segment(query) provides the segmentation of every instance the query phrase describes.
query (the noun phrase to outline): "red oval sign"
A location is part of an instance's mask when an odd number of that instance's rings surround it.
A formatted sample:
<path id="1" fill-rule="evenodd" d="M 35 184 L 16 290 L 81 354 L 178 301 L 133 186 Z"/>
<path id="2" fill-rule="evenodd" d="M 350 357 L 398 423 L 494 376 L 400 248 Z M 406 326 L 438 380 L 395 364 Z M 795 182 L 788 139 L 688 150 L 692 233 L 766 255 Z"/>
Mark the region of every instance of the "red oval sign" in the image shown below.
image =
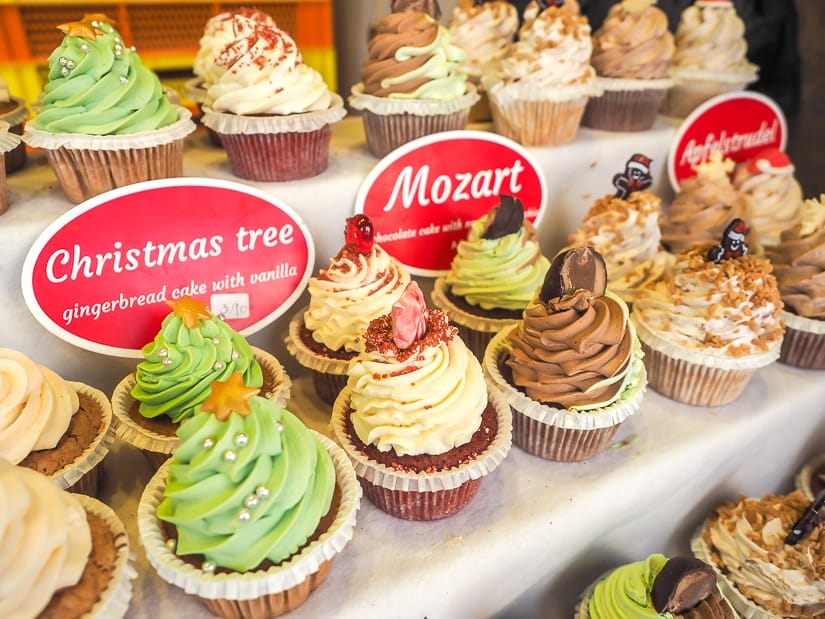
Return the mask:
<path id="1" fill-rule="evenodd" d="M 738 163 L 748 160 L 761 151 L 770 147 L 785 149 L 787 138 L 787 123 L 779 106 L 771 99 L 759 93 L 748 91 L 739 91 L 716 96 L 697 107 L 680 125 L 669 153 L 668 162 L 668 173 L 673 190 L 679 192 L 682 181 L 695 175 L 694 166 L 708 160 L 713 152 L 720 151 L 726 157 Z"/>
<path id="2" fill-rule="evenodd" d="M 364 181 L 357 196 L 355 210 L 369 215 L 375 230 L 375 240 L 414 274 L 436 276 L 448 271 L 458 242 L 466 238 L 469 225 L 496 205 L 501 194 L 514 195 L 522 201 L 527 219 L 538 224 L 545 211 L 546 183 L 540 167 L 520 144 L 493 133 L 467 130 L 438 133 L 415 140 L 397 149 L 381 160 Z"/>
<path id="3" fill-rule="evenodd" d="M 288 206 L 240 183 L 194 178 L 178 178 L 139 183 L 104 193 L 71 209 L 51 224 L 37 239 L 25 258 L 22 275 L 23 294 L 30 311 L 49 331 L 74 345 L 104 354 L 139 357 L 141 348 L 154 337 L 169 308 L 166 301 L 187 295 L 206 301 L 213 313 L 222 314 L 239 333 L 250 334 L 272 322 L 292 305 L 304 289 L 314 263 L 314 248 L 311 236 L 299 217 Z"/>

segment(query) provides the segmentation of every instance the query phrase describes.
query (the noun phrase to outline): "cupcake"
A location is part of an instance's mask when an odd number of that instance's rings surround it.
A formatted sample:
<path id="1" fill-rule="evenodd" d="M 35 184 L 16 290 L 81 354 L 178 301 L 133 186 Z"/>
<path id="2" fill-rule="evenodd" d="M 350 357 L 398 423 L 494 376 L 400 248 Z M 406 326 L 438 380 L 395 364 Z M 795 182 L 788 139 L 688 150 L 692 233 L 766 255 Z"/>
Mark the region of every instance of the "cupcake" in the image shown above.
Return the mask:
<path id="1" fill-rule="evenodd" d="M 484 368 L 488 382 L 494 390 L 500 391 L 513 412 L 513 441 L 525 451 L 543 458 L 565 462 L 586 460 L 607 448 L 620 425 L 638 409 L 645 389 L 645 369 L 638 340 L 625 303 L 618 296 L 606 291 L 607 275 L 604 259 L 591 246 L 565 250 L 555 257 L 539 292 L 516 327 L 501 332 L 493 338 L 484 356 Z"/>
<path id="2" fill-rule="evenodd" d="M 662 249 L 659 221 L 661 213 L 661 199 L 645 189 L 630 191 L 626 188 L 635 181 L 634 170 L 649 170 L 650 159 L 637 153 L 628 161 L 625 174 L 617 174 L 614 181 L 620 189 L 616 194 L 603 196 L 591 206 L 579 228 L 568 236 L 568 242 L 571 247 L 592 246 L 601 254 L 607 264 L 608 288 L 623 299 L 629 306 L 633 304 L 638 288 L 658 278 L 673 259 L 672 255 Z"/>
<path id="3" fill-rule="evenodd" d="M 99 466 L 109 451 L 113 436 L 111 431 L 112 419 L 111 405 L 103 393 L 83 383 L 65 380 L 50 369 L 37 363 L 22 353 L 8 348 L 0 348 L 0 457 L 14 464 L 33 469 L 51 478 L 59 487 L 92 496 L 96 495 L 101 473 Z"/>
<path id="4" fill-rule="evenodd" d="M 656 552 L 643 560 L 623 565 L 607 573 L 587 589 L 577 607 L 575 619 L 655 619 L 735 619 L 737 615 L 718 587 L 716 574 L 710 565 L 692 556 L 680 556 L 669 558 Z"/>
<path id="5" fill-rule="evenodd" d="M 611 131 L 645 131 L 653 126 L 659 109 L 673 81 L 670 77 L 671 63 L 675 49 L 673 36 L 668 29 L 668 16 L 655 5 L 655 0 L 623 0 L 612 6 L 602 25 L 593 35 L 593 51 L 591 63 L 597 74 L 597 84 L 603 91 L 602 95 L 589 98 L 582 122 L 584 126 Z"/>
<path id="6" fill-rule="evenodd" d="M 390 312 L 372 321 L 364 335 L 363 350 L 349 365 L 347 386 L 334 403 L 331 422 L 332 435 L 351 459 L 365 494 L 379 509 L 397 518 L 416 521 L 427 521 L 448 517 L 463 509 L 475 495 L 483 478 L 497 467 L 509 451 L 511 440 L 511 419 L 508 408 L 497 398 L 488 395 L 479 363 L 462 341 L 443 312 L 426 308 L 420 288 L 412 281 Z"/>
<path id="7" fill-rule="evenodd" d="M 524 218 L 524 207 L 518 199 L 508 195 L 501 195 L 499 204 L 486 215 L 472 222 L 466 239 L 459 243 L 448 274 L 435 280 L 432 298 L 434 306 L 448 313 L 463 340 L 478 359 L 482 358 L 487 345 L 496 333 L 516 323 L 542 283 L 549 266 L 549 260 L 542 254 L 534 225 Z"/>
<path id="8" fill-rule="evenodd" d="M 801 188 L 794 176 L 794 167 L 785 153 L 775 148 L 770 148 L 757 153 L 753 158 L 736 166 L 731 177 L 733 187 L 750 198 L 751 206 L 751 225 L 760 244 L 764 246 L 777 246 L 780 242 L 780 236 L 783 231 L 792 228 L 800 222 L 803 200 Z"/>
<path id="9" fill-rule="evenodd" d="M 0 125 L 6 122 L 9 126 L 9 132 L 18 136 L 23 135 L 23 123 L 30 116 L 24 100 L 11 96 L 6 81 L 0 76 Z M 6 174 L 16 171 L 25 165 L 27 155 L 24 142 L 18 141 L 13 145 L 13 150 L 5 151 L 5 161 L 3 166 Z"/>
<path id="10" fill-rule="evenodd" d="M 749 222 L 752 210 L 750 197 L 734 188 L 729 175 L 736 166 L 731 159 L 725 158 L 716 150 L 708 161 L 695 166 L 696 175 L 684 180 L 672 203 L 665 211 L 661 223 L 662 243 L 666 249 L 675 254 L 696 247 L 718 242 L 732 218 L 738 218 Z M 758 253 L 759 244 L 750 229 L 748 241 L 751 245 L 751 253 Z"/>
<path id="11" fill-rule="evenodd" d="M 795 483 L 796 490 L 800 492 L 811 502 L 825 490 L 825 453 L 821 453 L 808 461 L 796 476 Z"/>
<path id="12" fill-rule="evenodd" d="M 361 70 L 361 82 L 353 87 L 349 102 L 353 108 L 361 111 L 368 148 L 375 157 L 382 157 L 397 147 L 419 137 L 443 131 L 463 129 L 467 124 L 469 109 L 480 98 L 459 67 L 465 58 L 464 52 L 451 42 L 448 30 L 438 23 L 439 12 L 437 0 L 393 0 L 391 13 L 380 20 L 369 43 L 368 56 Z"/>
<path id="13" fill-rule="evenodd" d="M 233 19 L 235 38 L 215 59 L 219 74 L 208 88 L 202 122 L 217 134 L 226 151 L 232 173 L 240 178 L 259 181 L 288 181 L 316 176 L 327 169 L 332 125 L 346 115 L 343 101 L 337 94 L 331 93 L 318 72 L 305 64 L 294 40 L 283 30 L 238 14 Z"/>
<path id="14" fill-rule="evenodd" d="M 824 494 L 813 504 L 798 491 L 785 495 L 768 494 L 761 498 L 742 497 L 718 507 L 690 543 L 695 555 L 712 566 L 718 573 L 720 588 L 741 616 L 753 619 L 816 617 L 825 615 L 825 551 L 822 546 L 825 533 L 825 521 L 817 515 L 825 502 Z"/>
<path id="15" fill-rule="evenodd" d="M 694 249 L 675 257 L 675 262 L 660 278 L 639 290 L 633 305 L 633 317 L 644 350 L 650 386 L 665 397 L 696 406 L 720 406 L 734 401 L 740 396 L 756 370 L 773 362 L 779 355 L 784 327 L 780 318 L 782 303 L 770 262 L 746 252 L 742 220 L 733 220 L 720 245 Z"/>
<path id="16" fill-rule="evenodd" d="M 673 77 L 676 83 L 669 91 L 663 106 L 663 113 L 677 117 L 684 117 L 703 102 L 719 94 L 742 89 L 757 79 L 758 68 L 746 59 L 747 48 L 744 23 L 737 13 L 733 2 L 729 0 L 697 0 L 682 12 L 675 34 L 676 48 L 673 59 Z"/>
<path id="17" fill-rule="evenodd" d="M 193 417 L 178 428 L 179 445 L 170 461 L 162 466 L 149 482 L 139 501 L 137 520 L 139 536 L 149 562 L 162 579 L 198 597 L 213 614 L 234 619 L 262 619 L 279 615 L 300 605 L 325 579 L 333 558 L 343 550 L 353 534 L 360 493 L 351 465 L 341 450 L 328 439 L 306 428 L 296 416 L 276 403 L 256 395 L 259 390 L 245 386 L 239 371 L 225 381 L 215 381 L 210 395 Z"/>
<path id="18" fill-rule="evenodd" d="M 49 72 L 42 99 L 42 109 L 33 121 L 26 124 L 23 140 L 31 146 L 44 149 L 63 191 L 71 201 L 77 203 L 108 190 L 141 181 L 182 176 L 183 138 L 195 129 L 189 111 L 182 107 L 175 108 L 168 100 L 156 75 L 144 66 L 137 52 L 125 46 L 111 19 L 101 14 L 91 14 L 78 21 L 58 26 L 65 34 L 63 41 L 49 56 Z"/>
<path id="19" fill-rule="evenodd" d="M 818 199 L 805 200 L 800 223 L 781 234 L 779 245 L 768 249 L 767 254 L 773 265 L 784 308 L 781 317 L 786 326 L 786 333 L 780 355 L 780 361 L 797 367 L 811 369 L 825 369 L 825 258 L 821 255 L 825 248 L 825 194 Z"/>
<path id="20" fill-rule="evenodd" d="M 208 396 L 211 383 L 216 380 L 225 380 L 234 372 L 241 372 L 247 386 L 261 389 L 262 393 L 282 404 L 289 399 L 291 381 L 276 358 L 263 350 L 253 347 L 221 318 L 212 314 L 204 302 L 187 296 L 168 303 L 173 310 L 164 318 L 157 336 L 142 349 L 143 360 L 137 365 L 135 373 L 127 376 L 116 386 L 112 396 L 115 431 L 119 438 L 142 450 L 155 467 L 166 460 L 179 443 L 175 433 L 179 424 L 193 416 Z"/>
<path id="21" fill-rule="evenodd" d="M 132 592 L 131 580 L 137 575 L 130 563 L 129 541 L 124 525 L 109 507 L 90 497 L 64 491 L 45 476 L 35 471 L 14 465 L 0 457 L 0 496 L 5 497 L 0 515 L 0 538 L 3 542 L 3 551 L 0 555 L 0 568 L 3 574 L 3 585 L 0 589 L 0 616 L 9 619 L 35 617 L 101 619 L 116 619 L 126 615 Z"/>
<path id="22" fill-rule="evenodd" d="M 6 168 L 3 162 L 5 158 L 13 153 L 21 143 L 20 138 L 15 134 L 9 131 L 9 123 L 0 120 L 0 214 L 4 213 L 8 208 L 9 204 L 6 176 Z"/>
<path id="23" fill-rule="evenodd" d="M 573 140 L 578 130 L 588 98 L 601 92 L 595 84 L 595 72 L 590 63 L 592 48 L 590 26 L 586 18 L 565 5 L 560 8 L 552 4 L 520 29 L 519 39 L 502 59 L 498 76 L 484 77 L 482 81 L 489 97 L 495 131 L 526 146 L 549 146 L 565 144 Z"/>
<path id="24" fill-rule="evenodd" d="M 372 319 L 389 312 L 410 281 L 410 275 L 403 266 L 374 241 L 372 223 L 366 215 L 359 214 L 347 219 L 345 231 L 345 244 L 331 260 L 330 264 L 308 281 L 309 305 L 299 310 L 290 322 L 286 344 L 288 350 L 300 364 L 310 370 L 317 395 L 328 404 L 332 404 L 345 384 L 348 363 L 361 348 L 362 336 Z"/>
<path id="25" fill-rule="evenodd" d="M 491 114 L 486 94 L 481 83 L 481 76 L 485 74 L 495 74 L 498 70 L 498 65 L 511 45 L 519 24 L 518 10 L 509 2 L 498 0 L 488 1 L 460 0 L 454 9 L 448 27 L 451 42 L 465 52 L 465 59 L 459 66 L 477 90 L 480 97 L 479 101 L 470 109 L 469 122 L 490 121 Z"/>

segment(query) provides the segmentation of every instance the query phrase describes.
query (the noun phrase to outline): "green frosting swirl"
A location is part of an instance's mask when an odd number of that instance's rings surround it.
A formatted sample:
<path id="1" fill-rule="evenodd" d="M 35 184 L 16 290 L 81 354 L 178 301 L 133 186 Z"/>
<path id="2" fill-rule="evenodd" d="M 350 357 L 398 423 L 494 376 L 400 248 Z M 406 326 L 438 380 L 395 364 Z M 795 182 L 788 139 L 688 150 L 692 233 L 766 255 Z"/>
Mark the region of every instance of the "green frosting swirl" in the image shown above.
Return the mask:
<path id="1" fill-rule="evenodd" d="M 252 570 L 266 560 L 278 563 L 290 557 L 308 540 L 330 508 L 335 484 L 335 473 L 332 459 L 318 438 L 291 413 L 269 400 L 255 396 L 249 402 L 250 414 L 244 417 L 233 411 L 224 422 L 211 413 L 202 411 L 180 426 L 177 433 L 182 442 L 170 463 L 164 499 L 158 507 L 158 517 L 176 526 L 178 534 L 177 551 L 179 555 L 199 554 L 216 566 L 240 572 Z"/>
<path id="2" fill-rule="evenodd" d="M 596 584 L 589 601 L 589 619 L 614 619 L 618 617 L 625 619 L 672 617 L 671 613 L 660 613 L 655 610 L 650 595 L 654 580 L 668 560 L 663 554 L 651 554 L 647 559 L 618 567 Z"/>
<path id="3" fill-rule="evenodd" d="M 166 316 L 155 339 L 141 350 L 145 358 L 136 367 L 136 383 L 131 393 L 139 405 L 139 411 L 144 417 L 152 418 L 165 414 L 175 423 L 191 417 L 209 395 L 211 382 L 218 380 L 225 381 L 236 371 L 242 372 L 244 384 L 251 387 L 261 387 L 263 383 L 262 371 L 247 341 L 220 318 L 210 314 L 210 318 L 199 320 L 196 327 L 190 328 L 173 312 Z"/>
<path id="4" fill-rule="evenodd" d="M 466 240 L 460 242 L 445 281 L 453 294 L 462 297 L 470 304 L 485 310 L 495 309 L 522 310 L 532 301 L 543 281 L 550 264 L 548 259 L 542 254 L 534 232 L 528 224 L 515 233 L 492 239 L 482 238 L 487 216 L 474 220 Z"/>
<path id="5" fill-rule="evenodd" d="M 178 114 L 164 93 L 157 75 L 145 67 L 137 53 L 125 46 L 118 32 L 110 25 L 102 21 L 77 22 L 96 27 L 97 37 L 87 37 L 67 34 L 60 45 L 49 56 L 49 74 L 42 101 L 42 110 L 33 121 L 35 128 L 53 133 L 65 133 L 95 135 L 110 135 L 129 134 L 156 129 L 175 123 Z"/>

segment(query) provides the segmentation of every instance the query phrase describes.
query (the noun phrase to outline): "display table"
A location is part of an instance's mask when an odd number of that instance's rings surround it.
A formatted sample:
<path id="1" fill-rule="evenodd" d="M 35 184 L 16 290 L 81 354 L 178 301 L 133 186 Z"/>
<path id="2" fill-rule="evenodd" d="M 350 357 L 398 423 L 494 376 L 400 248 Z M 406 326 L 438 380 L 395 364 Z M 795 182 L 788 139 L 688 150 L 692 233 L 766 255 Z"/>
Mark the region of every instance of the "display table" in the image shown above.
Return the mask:
<path id="1" fill-rule="evenodd" d="M 716 504 L 740 493 L 753 495 L 787 490 L 803 461 L 821 450 L 825 436 L 825 389 L 821 373 L 774 365 L 759 371 L 738 403 L 708 410 L 678 404 L 648 391 L 639 411 L 620 428 L 613 447 L 585 463 L 554 463 L 530 456 L 516 448 L 481 485 L 477 495 L 461 513 L 440 522 L 414 523 L 393 519 L 363 500 L 353 540 L 334 561 L 327 581 L 289 617 L 475 618 L 570 617 L 578 594 L 605 569 L 655 552 L 687 553 L 689 536 Z M 86 381 L 110 394 L 115 383 L 135 366 L 133 359 L 116 359 L 77 349 L 56 339 L 35 321 L 24 305 L 18 277 L 29 245 L 52 220 L 71 207 L 58 188 L 42 154 L 33 153 L 27 168 L 9 177 L 11 208 L 0 220 L 2 270 L 0 343 L 24 352 L 70 379 Z M 573 145 L 530 150 L 543 167 L 549 185 L 548 212 L 538 231 L 546 254 L 555 253 L 595 198 L 611 192 L 610 179 L 632 153 L 643 152 L 654 159 L 655 192 L 669 200 L 664 171 L 665 157 L 674 128 L 662 120 L 654 130 L 639 134 L 616 134 L 582 130 Z M 350 215 L 359 184 L 377 161 L 366 152 L 359 120 L 351 117 L 335 127 L 329 171 L 314 179 L 289 183 L 249 183 L 286 202 L 306 221 L 316 243 L 316 267 L 325 265 L 343 242 L 343 220 Z M 138 576 L 128 618 L 211 617 L 199 602 L 160 580 L 145 560 L 137 538 L 135 515 L 139 494 L 152 472 L 140 452 L 117 442 L 105 463 L 104 499 L 114 507 L 129 529 Z M 249 338 L 251 342 L 276 354 L 293 378 L 292 408 L 309 426 L 326 433 L 329 409 L 314 395 L 309 377 L 289 357 L 283 344 L 286 316 Z M 223 151 L 208 145 L 205 135 L 196 132 L 185 145 L 185 175 L 232 179 Z"/>

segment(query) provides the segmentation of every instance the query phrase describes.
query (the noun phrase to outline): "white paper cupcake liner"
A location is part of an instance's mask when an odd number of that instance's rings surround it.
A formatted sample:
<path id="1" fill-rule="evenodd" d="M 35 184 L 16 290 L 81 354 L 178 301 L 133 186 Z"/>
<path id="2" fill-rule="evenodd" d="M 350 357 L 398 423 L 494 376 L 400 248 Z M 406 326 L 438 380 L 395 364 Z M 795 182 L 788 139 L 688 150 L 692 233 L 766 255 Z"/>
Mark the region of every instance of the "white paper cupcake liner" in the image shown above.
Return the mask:
<path id="1" fill-rule="evenodd" d="M 825 465 L 825 453 L 822 453 L 807 462 L 795 477 L 795 488 L 801 492 L 809 501 L 813 502 L 816 496 L 812 490 L 813 477 L 817 470 Z"/>
<path id="2" fill-rule="evenodd" d="M 567 102 L 602 94 L 603 90 L 595 80 L 588 83 L 578 84 L 569 86 L 549 87 L 542 87 L 524 82 L 506 83 L 497 79 L 486 76 L 481 79 L 488 96 L 499 106 L 504 106 L 521 101 L 540 101 Z"/>
<path id="3" fill-rule="evenodd" d="M 796 315 L 790 312 L 783 310 L 780 316 L 781 320 L 785 323 L 787 327 L 797 330 L 816 334 L 820 335 L 825 334 L 825 320 L 813 319 Z"/>
<path id="4" fill-rule="evenodd" d="M 248 600 L 285 591 L 303 582 L 343 550 L 353 536 L 357 511 L 360 507 L 361 489 L 347 455 L 327 437 L 313 431 L 332 457 L 336 473 L 336 483 L 342 495 L 337 513 L 329 528 L 292 558 L 268 569 L 243 573 L 207 573 L 183 561 L 168 548 L 157 515 L 157 508 L 163 497 L 169 465 L 165 463 L 149 481 L 140 498 L 137 516 L 139 539 L 145 550 L 147 558 L 162 579 L 182 589 L 187 593 L 208 599 Z"/>
<path id="5" fill-rule="evenodd" d="M 197 104 L 202 104 L 206 102 L 207 98 L 207 89 L 203 87 L 204 79 L 198 76 L 184 82 L 184 93 L 187 98 Z"/>
<path id="6" fill-rule="evenodd" d="M 15 148 L 20 144 L 21 140 L 20 136 L 9 132 L 11 124 L 7 122 L 0 120 L 0 155 L 9 152 Z"/>
<path id="7" fill-rule="evenodd" d="M 534 400 L 511 385 L 503 376 L 498 366 L 500 355 L 510 350 L 507 338 L 509 333 L 501 332 L 495 336 L 488 346 L 482 365 L 486 378 L 493 389 L 501 392 L 507 404 L 520 413 L 540 423 L 570 430 L 592 430 L 606 428 L 620 424 L 636 412 L 639 408 L 646 389 L 646 373 L 642 360 L 635 356 L 630 363 L 639 365 L 630 368 L 631 372 L 638 372 L 639 377 L 634 384 L 628 385 L 617 401 L 604 407 L 588 411 L 575 412 L 546 405 Z"/>
<path id="8" fill-rule="evenodd" d="M 372 484 L 392 491 L 413 492 L 436 492 L 456 489 L 471 480 L 480 479 L 495 470 L 509 452 L 512 442 L 512 413 L 499 393 L 489 393 L 489 399 L 495 407 L 498 423 L 498 433 L 488 447 L 475 458 L 451 469 L 432 472 L 413 472 L 393 468 L 371 460 L 357 448 L 347 436 L 345 414 L 349 406 L 350 398 L 350 390 L 346 387 L 337 398 L 333 407 L 330 426 L 334 439 L 342 446 L 348 457 L 352 460 L 356 475 Z"/>
<path id="9" fill-rule="evenodd" d="M 750 65 L 754 68 L 741 71 L 712 71 L 690 68 L 681 68 L 677 67 L 672 69 L 671 76 L 677 83 L 683 81 L 722 82 L 731 84 L 743 88 L 757 79 L 758 75 L 757 67 Z"/>
<path id="10" fill-rule="evenodd" d="M 666 90 L 672 87 L 675 82 L 673 78 L 647 79 L 615 78 L 604 77 L 598 76 L 595 81 L 597 87 L 603 91 L 625 91 L 648 90 Z"/>
<path id="11" fill-rule="evenodd" d="M 220 134 L 245 135 L 283 133 L 306 133 L 316 131 L 343 118 L 347 112 L 343 105 L 343 99 L 335 93 L 330 93 L 331 97 L 330 107 L 324 110 L 284 115 L 243 116 L 227 112 L 219 112 L 214 110 L 207 104 L 203 104 L 203 116 L 201 122 L 209 128 Z"/>
<path id="12" fill-rule="evenodd" d="M 743 619 L 782 619 L 781 617 L 769 612 L 755 604 L 741 593 L 725 574 L 721 572 L 713 560 L 710 549 L 701 536 L 704 525 L 692 538 L 690 544 L 691 550 L 694 556 L 710 565 L 716 573 L 718 586 L 723 595 L 733 606 Z"/>
<path id="13" fill-rule="evenodd" d="M 21 123 L 29 117 L 29 113 L 24 100 L 16 97 L 11 97 L 10 100 L 16 102 L 19 106 L 3 114 L 0 114 L 0 121 L 6 122 L 11 126 L 13 126 Z"/>
<path id="14" fill-rule="evenodd" d="M 288 334 L 285 343 L 288 351 L 304 367 L 317 372 L 327 374 L 346 375 L 349 364 L 349 360 L 336 359 L 320 355 L 306 346 L 299 334 L 304 323 L 303 317 L 309 306 L 304 306 L 290 319 Z"/>
<path id="15" fill-rule="evenodd" d="M 497 333 L 508 327 L 516 325 L 519 319 L 499 318 L 492 318 L 469 313 L 453 303 L 448 296 L 449 286 L 444 278 L 437 278 L 434 282 L 434 286 L 431 295 L 433 304 L 449 313 L 451 321 L 477 331 Z"/>
<path id="16" fill-rule="evenodd" d="M 640 339 L 649 347 L 667 356 L 698 365 L 725 370 L 736 370 L 757 369 L 769 365 L 779 357 L 782 342 L 781 338 L 771 344 L 770 351 L 735 357 L 723 353 L 715 354 L 694 350 L 690 350 L 676 344 L 654 333 L 642 320 L 639 313 L 634 311 L 631 315 Z"/>
<path id="17" fill-rule="evenodd" d="M 180 444 L 180 439 L 175 435 L 164 435 L 139 425 L 128 413 L 135 401 L 131 393 L 136 383 L 135 373 L 130 373 L 117 384 L 111 396 L 114 434 L 120 439 L 144 451 L 170 455 Z M 275 383 L 275 388 L 261 395 L 276 402 L 279 406 L 286 407 L 291 393 L 291 380 L 284 368 L 273 355 L 259 348 L 251 346 L 252 354 L 261 366 L 265 381 L 270 380 Z"/>
<path id="18" fill-rule="evenodd" d="M 111 580 L 92 609 L 80 619 L 118 619 L 126 615 L 132 595 L 132 580 L 136 578 L 137 574 L 132 564 L 132 558 L 129 546 L 129 539 L 124 525 L 112 509 L 103 503 L 93 498 L 81 494 L 75 495 L 86 511 L 100 518 L 108 525 L 116 541 L 114 568 Z"/>
<path id="19" fill-rule="evenodd" d="M 126 150 L 150 148 L 181 140 L 194 131 L 196 127 L 191 118 L 191 112 L 183 107 L 177 106 L 177 121 L 168 126 L 153 130 L 121 135 L 96 136 L 80 134 L 60 133 L 52 133 L 36 129 L 31 122 L 26 124 L 22 140 L 30 146 L 49 150 L 63 148 L 75 150 Z"/>
<path id="20" fill-rule="evenodd" d="M 353 109 L 366 110 L 382 116 L 402 114 L 410 114 L 418 116 L 433 116 L 450 114 L 468 109 L 479 100 L 479 96 L 474 85 L 468 82 L 464 94 L 458 98 L 446 101 L 417 99 L 398 99 L 372 96 L 363 92 L 363 83 L 353 85 L 348 102 Z"/>
<path id="21" fill-rule="evenodd" d="M 109 400 L 102 391 L 80 382 L 72 381 L 66 381 L 76 392 L 81 400 L 86 399 L 90 400 L 93 406 L 100 410 L 102 419 L 102 429 L 89 445 L 74 462 L 68 464 L 50 476 L 62 489 L 68 489 L 76 484 L 102 462 L 109 451 L 114 439 L 112 410 Z"/>

